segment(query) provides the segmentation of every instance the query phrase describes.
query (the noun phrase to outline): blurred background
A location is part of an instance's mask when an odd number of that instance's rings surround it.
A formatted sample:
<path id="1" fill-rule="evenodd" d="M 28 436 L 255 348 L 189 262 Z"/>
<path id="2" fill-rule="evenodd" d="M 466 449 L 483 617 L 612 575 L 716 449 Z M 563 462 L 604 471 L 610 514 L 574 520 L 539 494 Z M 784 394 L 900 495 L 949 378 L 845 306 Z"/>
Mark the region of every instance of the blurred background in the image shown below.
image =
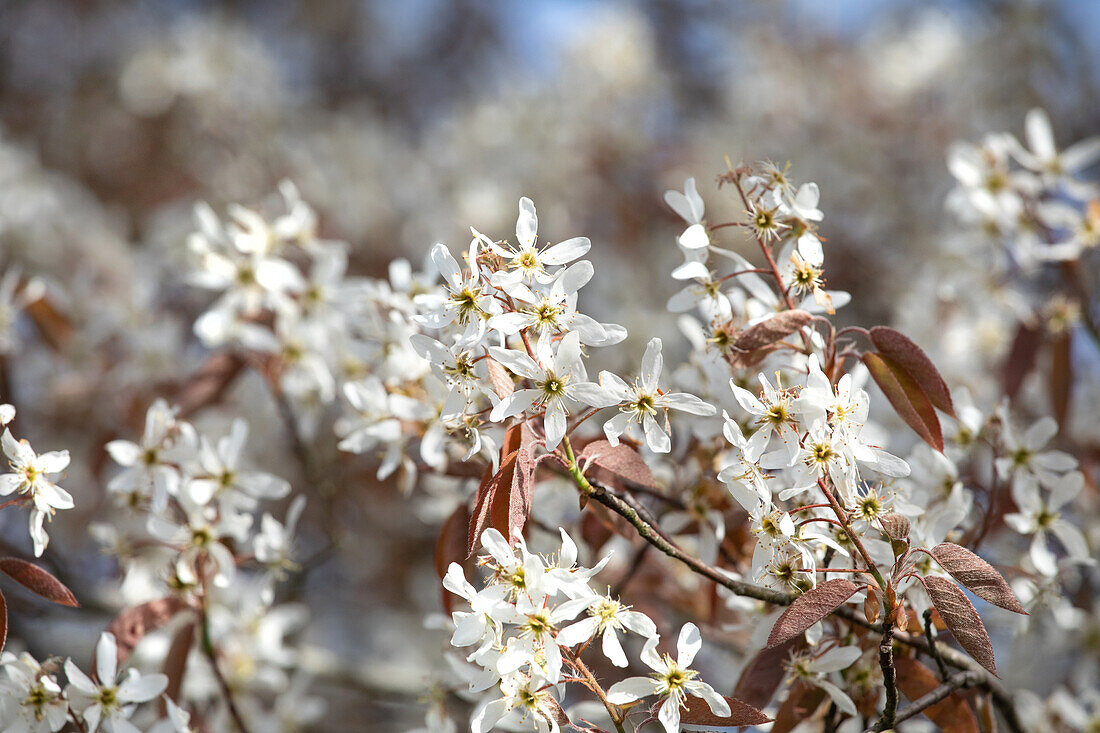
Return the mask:
<path id="1" fill-rule="evenodd" d="M 840 313 L 841 322 L 887 323 L 905 319 L 895 304 L 932 257 L 941 256 L 950 222 L 942 203 L 951 183 L 944 156 L 950 142 L 1000 129 L 1019 133 L 1027 109 L 1045 106 L 1062 145 L 1100 131 L 1100 4 L 1089 0 L 892 2 L 764 1 L 405 0 L 401 2 L 0 0 L 0 262 L 44 278 L 78 334 L 61 360 L 46 345 L 30 346 L 7 364 L 3 388 L 16 396 L 25 436 L 74 449 L 67 485 L 79 503 L 47 559 L 84 599 L 113 571 L 79 531 L 102 502 L 103 442 L 136 429 L 151 386 L 186 375 L 205 358 L 189 330 L 206 297 L 186 287 L 181 269 L 195 202 L 262 204 L 286 177 L 319 212 L 323 236 L 350 242 L 355 274 L 381 275 L 397 255 L 419 262 L 435 240 L 465 246 L 470 224 L 498 239 L 511 235 L 520 195 L 535 199 L 545 239 L 589 235 L 598 276 L 585 291 L 586 311 L 645 335 L 671 330 L 674 316 L 652 319 L 678 287 L 667 275 L 681 259 L 673 241 L 682 227 L 660 196 L 695 175 L 713 221 L 740 213 L 713 181 L 730 160 L 793 162 L 793 178 L 820 184 L 830 286 L 853 292 L 854 304 Z M 395 730 L 423 718 L 418 700 L 392 691 L 418 688 L 443 639 L 420 634 L 423 614 L 440 609 L 430 553 L 441 515 L 410 511 L 400 496 L 362 471 L 307 513 L 305 544 L 317 559 L 287 593 L 312 608 L 311 643 L 365 669 L 325 687 L 330 712 L 320 730 L 347 719 L 355 730 Z M 71 616 L 71 639 L 25 613 L 13 632 L 34 649 L 89 646 L 89 616 Z M 224 416 L 244 412 L 255 424 L 276 414 L 261 383 L 245 378 L 228 395 Z M 262 443 L 253 461 L 302 485 L 285 439 Z"/>

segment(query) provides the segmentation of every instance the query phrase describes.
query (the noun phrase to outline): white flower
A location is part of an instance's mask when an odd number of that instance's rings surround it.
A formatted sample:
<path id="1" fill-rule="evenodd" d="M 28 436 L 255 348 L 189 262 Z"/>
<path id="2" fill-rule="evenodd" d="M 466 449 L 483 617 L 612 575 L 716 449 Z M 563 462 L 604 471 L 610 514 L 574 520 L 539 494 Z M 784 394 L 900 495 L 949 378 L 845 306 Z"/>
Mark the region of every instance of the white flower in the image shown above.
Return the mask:
<path id="1" fill-rule="evenodd" d="M 44 528 L 45 519 L 51 517 L 59 509 L 70 509 L 75 505 L 70 494 L 49 480 L 49 475 L 61 472 L 68 466 L 70 459 L 68 451 L 53 451 L 38 455 L 26 440 L 16 440 L 6 427 L 0 439 L 4 452 L 8 458 L 11 472 L 0 475 L 0 497 L 18 493 L 32 500 L 33 506 L 29 520 L 29 529 L 34 545 L 35 556 L 40 556 L 50 540 Z"/>
<path id="2" fill-rule="evenodd" d="M 551 687 L 546 680 L 518 672 L 505 677 L 500 683 L 501 697 L 491 701 L 478 708 L 471 719 L 471 730 L 475 733 L 489 733 L 507 714 L 515 723 L 524 723 L 530 719 L 539 733 L 557 733 L 560 729 L 557 720 L 559 707 L 551 692 Z"/>
<path id="3" fill-rule="evenodd" d="M 424 314 L 414 317 L 413 321 L 426 327 L 440 329 L 456 322 L 465 328 L 464 340 L 471 343 L 479 340 L 484 332 L 486 321 L 492 314 L 499 311 L 492 294 L 484 289 L 477 260 L 480 241 L 476 238 L 471 241 L 468 253 L 469 272 L 464 276 L 458 263 L 444 244 L 438 243 L 431 249 L 431 258 L 444 280 L 442 294 L 437 293 L 417 295 L 414 301 L 418 306 L 427 310 Z"/>
<path id="4" fill-rule="evenodd" d="M 846 693 L 826 678 L 828 674 L 846 669 L 856 662 L 862 655 L 862 651 L 856 646 L 835 647 L 816 657 L 809 653 L 794 658 L 787 664 L 794 676 L 825 691 L 834 702 L 838 710 L 855 717 L 858 713 L 854 703 Z"/>
<path id="5" fill-rule="evenodd" d="M 1062 182 L 1073 195 L 1080 197 L 1088 196 L 1094 188 L 1071 178 L 1072 174 L 1087 168 L 1100 157 L 1100 137 L 1094 137 L 1078 142 L 1061 152 L 1057 150 L 1049 117 L 1042 108 L 1033 108 L 1025 116 L 1025 131 L 1029 149 L 1025 149 L 1017 144 L 1010 149 L 1020 164 L 1040 174 L 1051 183 Z"/>
<path id="6" fill-rule="evenodd" d="M 119 677 L 117 669 L 117 646 L 115 638 L 110 632 L 103 632 L 96 647 L 97 676 L 99 683 L 94 682 L 69 659 L 64 665 L 69 681 L 67 693 L 71 700 L 73 708 L 79 712 L 87 727 L 88 733 L 94 733 L 102 723 L 107 733 L 139 733 L 139 729 L 128 720 L 138 704 L 154 699 L 162 693 L 167 685 L 167 677 L 162 674 L 141 675 L 132 667 Z"/>
<path id="7" fill-rule="evenodd" d="M 108 491 L 123 493 L 142 493 L 153 492 L 153 511 L 162 511 L 166 505 L 168 496 L 177 494 L 181 476 L 176 467 L 171 465 L 172 457 L 167 450 L 170 433 L 176 428 L 175 410 L 162 399 L 158 399 L 148 408 L 141 444 L 126 440 L 115 440 L 108 443 L 106 449 L 113 459 L 126 469 L 108 481 Z"/>
<path id="8" fill-rule="evenodd" d="M 618 376 L 608 371 L 601 372 L 599 379 L 601 387 L 612 397 L 616 398 L 620 406 L 620 413 L 604 423 L 605 436 L 612 445 L 618 445 L 620 436 L 636 423 L 642 425 L 648 446 L 656 453 L 667 453 L 671 448 L 671 440 L 666 429 L 668 422 L 667 410 L 674 409 L 702 416 L 713 415 L 717 409 L 693 395 L 685 393 L 666 393 L 659 389 L 659 380 L 663 368 L 662 343 L 659 338 L 652 338 L 648 344 L 642 362 L 640 376 L 633 385 L 629 385 Z"/>
<path id="9" fill-rule="evenodd" d="M 686 179 L 683 193 L 675 190 L 665 191 L 664 197 L 665 201 L 689 226 L 678 238 L 678 242 L 685 250 L 704 250 L 710 245 L 710 239 L 704 223 L 705 205 L 696 188 L 695 179 L 693 177 Z"/>
<path id="10" fill-rule="evenodd" d="M 1078 471 L 1072 471 L 1061 478 L 1055 483 L 1046 502 L 1042 500 L 1037 487 L 1026 484 L 1014 484 L 1012 490 L 1013 498 L 1021 511 L 1004 516 L 1005 522 L 1016 531 L 1025 535 L 1033 535 L 1030 551 L 1030 558 L 1039 572 L 1048 576 L 1057 574 L 1057 561 L 1048 546 L 1046 532 L 1050 532 L 1061 542 L 1072 560 L 1080 562 L 1092 563 L 1086 539 L 1080 530 L 1061 516 L 1060 510 L 1079 495 L 1084 484 L 1084 475 Z"/>
<path id="11" fill-rule="evenodd" d="M 607 700 L 613 704 L 622 705 L 653 695 L 664 698 L 657 718 L 668 733 L 679 733 L 680 710 L 689 694 L 704 698 L 714 715 L 730 716 L 729 704 L 710 685 L 698 679 L 698 672 L 691 670 L 690 666 L 702 644 L 698 629 L 694 624 L 689 622 L 682 627 L 678 639 L 676 660 L 667 654 L 662 657 L 656 652 L 658 637 L 651 637 L 644 646 L 639 658 L 654 671 L 650 677 L 634 677 L 618 682 L 607 691 Z"/>
<path id="12" fill-rule="evenodd" d="M 618 637 L 618 632 L 626 629 L 634 632 L 648 639 L 657 636 L 657 629 L 652 620 L 642 612 L 634 611 L 609 596 L 593 595 L 585 607 L 588 617 L 562 629 L 556 637 L 557 643 L 569 647 L 588 641 L 598 633 L 602 636 L 602 652 L 612 663 L 619 667 L 626 667 L 628 662 Z"/>
<path id="13" fill-rule="evenodd" d="M 497 422 L 535 407 L 545 409 L 544 426 L 547 451 L 556 448 L 565 434 L 567 414 L 581 404 L 600 408 L 615 404 L 616 400 L 597 384 L 588 381 L 581 355 L 579 336 L 576 332 L 569 332 L 559 343 L 555 352 L 547 339 L 539 340 L 536 349 L 537 362 L 525 353 L 497 347 L 490 347 L 490 355 L 514 373 L 531 381 L 535 387 L 516 391 L 501 400 L 492 410 L 490 419 Z"/>
<path id="14" fill-rule="evenodd" d="M 547 271 L 546 266 L 564 265 L 586 254 L 591 248 L 591 241 L 585 237 L 575 237 L 546 248 L 540 251 L 537 247 L 537 234 L 538 222 L 534 203 L 528 198 L 524 197 L 519 200 L 519 214 L 516 227 L 518 247 L 510 247 L 490 240 L 474 231 L 490 249 L 505 260 L 507 270 L 493 273 L 490 282 L 511 295 L 523 292 L 524 288 L 516 286 L 533 283 L 548 284 L 553 276 Z"/>
<path id="15" fill-rule="evenodd" d="M 50 674 L 30 655 L 25 652 L 18 657 L 6 651 L 0 658 L 0 662 L 8 678 L 0 682 L 0 722 L 7 733 L 53 733 L 61 729 L 68 720 L 68 703 L 62 695 L 62 691 L 55 678 Z"/>
<path id="16" fill-rule="evenodd" d="M 285 480 L 264 472 L 240 469 L 242 453 L 248 434 L 248 423 L 240 417 L 233 421 L 229 435 L 221 437 L 214 446 L 203 436 L 197 460 L 203 473 L 188 483 L 188 492 L 194 502 L 201 505 L 206 504 L 216 497 L 234 506 L 254 508 L 257 499 L 281 499 L 290 492 L 290 484 Z"/>
<path id="17" fill-rule="evenodd" d="M 1006 417 L 1002 420 L 1003 428 L 1002 438 L 1007 455 L 996 460 L 997 473 L 1003 480 L 1012 476 L 1013 486 L 1021 484 L 1051 488 L 1059 479 L 1059 475 L 1077 467 L 1077 460 L 1065 452 L 1053 450 L 1040 451 L 1058 432 L 1057 422 L 1053 418 L 1047 417 L 1038 420 L 1019 439 Z"/>

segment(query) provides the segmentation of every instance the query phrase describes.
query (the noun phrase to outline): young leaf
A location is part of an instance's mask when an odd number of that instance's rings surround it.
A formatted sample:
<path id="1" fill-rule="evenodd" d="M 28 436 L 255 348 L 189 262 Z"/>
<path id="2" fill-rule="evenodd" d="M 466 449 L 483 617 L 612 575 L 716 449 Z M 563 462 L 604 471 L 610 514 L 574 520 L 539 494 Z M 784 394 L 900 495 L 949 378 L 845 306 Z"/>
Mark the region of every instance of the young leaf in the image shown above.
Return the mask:
<path id="1" fill-rule="evenodd" d="M 1003 377 L 1003 393 L 1011 399 L 1015 398 L 1025 379 L 1035 366 L 1042 341 L 1042 333 L 1039 329 L 1021 322 L 1005 363 Z"/>
<path id="2" fill-rule="evenodd" d="M 649 488 L 656 488 L 656 481 L 649 467 L 639 453 L 625 442 L 613 447 L 607 440 L 596 440 L 585 446 L 579 457 L 596 466 L 632 483 Z"/>
<path id="3" fill-rule="evenodd" d="M 1028 615 L 1003 577 L 987 562 L 969 550 L 956 544 L 944 542 L 934 547 L 930 552 L 940 565 L 954 578 L 976 595 L 990 603 L 1019 614 Z"/>
<path id="4" fill-rule="evenodd" d="M 797 727 L 802 721 L 812 719 L 816 713 L 829 698 L 826 692 L 820 687 L 796 680 L 792 686 L 785 700 L 777 711 L 775 722 L 771 729 L 771 733 L 789 733 Z"/>
<path id="5" fill-rule="evenodd" d="M 873 352 L 866 352 L 861 357 L 872 377 L 900 417 L 926 442 L 941 453 L 944 447 L 941 428 L 933 406 L 928 397 L 907 372 L 880 355 Z"/>
<path id="6" fill-rule="evenodd" d="M 179 596 L 168 596 L 166 597 L 124 609 L 115 617 L 105 630 L 112 633 L 116 638 L 118 653 L 118 659 L 120 663 L 129 657 L 133 649 L 144 636 L 168 624 L 176 614 L 188 608 L 188 604 Z M 97 668 L 93 653 L 91 668 Z"/>
<path id="7" fill-rule="evenodd" d="M 164 660 L 162 671 L 168 679 L 168 685 L 158 703 L 160 714 L 165 716 L 167 707 L 164 698 L 170 698 L 174 701 L 179 699 L 189 654 L 193 644 L 196 627 L 196 622 L 188 622 L 181 627 L 173 639 Z"/>
<path id="8" fill-rule="evenodd" d="M 1064 428 L 1069 415 L 1070 399 L 1073 381 L 1071 350 L 1071 334 L 1067 332 L 1057 336 L 1051 345 L 1050 394 L 1054 416 L 1061 427 Z"/>
<path id="9" fill-rule="evenodd" d="M 204 406 L 217 402 L 242 371 L 246 362 L 238 355 L 228 352 L 214 354 L 182 383 L 173 400 L 179 411 L 179 416 L 183 419 Z"/>
<path id="10" fill-rule="evenodd" d="M 735 698 L 726 696 L 724 698 L 730 708 L 731 712 L 730 716 L 719 716 L 714 714 L 705 700 L 695 696 L 688 696 L 685 701 L 686 709 L 681 711 L 681 723 L 693 725 L 710 725 L 726 727 L 763 725 L 772 721 L 765 714 L 751 705 Z"/>
<path id="11" fill-rule="evenodd" d="M 878 350 L 879 354 L 908 373 L 934 406 L 953 417 L 955 413 L 949 390 L 941 374 L 923 350 L 906 336 L 893 329 L 881 326 L 876 326 L 870 330 L 871 339 Z"/>
<path id="12" fill-rule="evenodd" d="M 7 575 L 32 592 L 52 602 L 71 607 L 79 607 L 79 603 L 68 588 L 47 571 L 29 562 L 13 557 L 0 558 L 0 571 Z"/>
<path id="13" fill-rule="evenodd" d="M 530 512 L 535 464 L 530 448 L 534 435 L 525 422 L 508 428 L 502 447 L 502 458 L 500 467 L 496 474 L 490 475 L 487 469 L 478 490 L 467 539 L 468 558 L 476 551 L 482 531 L 492 526 L 513 542 L 519 538 Z"/>
<path id="14" fill-rule="evenodd" d="M 959 588 L 948 580 L 935 576 L 927 576 L 920 579 L 947 627 L 966 652 L 987 670 L 996 676 L 996 669 L 993 651 L 986 629 L 974 607 Z"/>
<path id="15" fill-rule="evenodd" d="M 908 519 L 902 515 L 892 512 L 880 515 L 879 520 L 883 530 L 892 540 L 900 541 L 904 542 L 908 541 L 910 530 L 910 523 Z"/>
<path id="16" fill-rule="evenodd" d="M 806 644 L 803 636 L 797 636 L 775 647 L 766 647 L 755 655 L 744 668 L 733 692 L 732 696 L 760 709 L 767 705 L 786 676 L 785 662 L 789 657 L 805 648 Z"/>
<path id="17" fill-rule="evenodd" d="M 776 314 L 743 330 L 734 341 L 733 345 L 736 350 L 742 352 L 750 352 L 772 344 L 794 333 L 811 322 L 813 316 L 805 311 L 797 310 L 788 310 Z"/>
<path id="18" fill-rule="evenodd" d="M 770 649 L 800 635 L 813 625 L 833 612 L 859 590 L 859 586 L 845 579 L 833 579 L 821 583 L 795 600 L 780 616 L 773 627 L 767 644 Z"/>
<path id="19" fill-rule="evenodd" d="M 864 611 L 866 619 L 870 623 L 874 623 L 879 619 L 882 609 L 878 591 L 875 586 L 869 584 L 865 586 L 867 594 L 864 603 Z"/>
<path id="20" fill-rule="evenodd" d="M 979 733 L 979 728 L 972 711 L 959 694 L 955 693 L 940 702 L 925 709 L 922 713 L 946 733 Z M 898 655 L 894 660 L 897 687 L 910 701 L 914 701 L 940 686 L 940 681 L 930 669 L 915 659 Z"/>
<path id="21" fill-rule="evenodd" d="M 498 362 L 490 357 L 486 357 L 486 363 L 491 385 L 497 396 L 503 399 L 514 392 L 515 385 L 511 377 L 504 367 Z"/>

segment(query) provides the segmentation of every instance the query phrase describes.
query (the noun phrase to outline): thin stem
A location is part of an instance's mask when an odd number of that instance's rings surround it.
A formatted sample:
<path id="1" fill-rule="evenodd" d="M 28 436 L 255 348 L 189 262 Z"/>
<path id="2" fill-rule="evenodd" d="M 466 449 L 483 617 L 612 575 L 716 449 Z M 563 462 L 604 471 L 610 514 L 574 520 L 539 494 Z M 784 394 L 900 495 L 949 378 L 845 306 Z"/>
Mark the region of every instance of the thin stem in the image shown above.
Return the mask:
<path id="1" fill-rule="evenodd" d="M 882 635 L 879 647 L 879 661 L 883 676 L 883 681 L 886 697 L 882 714 L 874 727 L 874 731 L 883 731 L 892 729 L 896 723 L 896 713 L 898 701 L 898 693 L 896 685 L 896 673 L 893 661 L 892 647 L 893 621 L 887 616 L 882 623 Z"/>
<path id="2" fill-rule="evenodd" d="M 607 700 L 606 694 L 595 677 L 580 658 L 579 653 L 575 654 L 571 651 L 565 648 L 570 662 L 583 677 L 604 706 L 618 733 L 626 733 L 622 723 L 624 717 L 621 710 Z"/>
<path id="3" fill-rule="evenodd" d="M 249 733 L 249 730 L 237 705 L 231 688 L 218 666 L 216 650 L 211 637 L 209 618 L 206 607 L 206 601 L 204 595 L 203 606 L 201 613 L 201 645 L 204 652 L 207 657 L 216 679 L 226 701 L 229 712 L 240 733 Z"/>

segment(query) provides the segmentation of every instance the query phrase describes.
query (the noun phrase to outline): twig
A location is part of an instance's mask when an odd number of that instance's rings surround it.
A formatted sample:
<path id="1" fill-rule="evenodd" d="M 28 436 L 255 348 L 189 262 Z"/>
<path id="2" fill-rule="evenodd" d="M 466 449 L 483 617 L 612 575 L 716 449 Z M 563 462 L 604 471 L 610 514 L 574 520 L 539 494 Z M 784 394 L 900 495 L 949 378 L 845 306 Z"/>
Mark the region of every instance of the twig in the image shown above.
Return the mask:
<path id="1" fill-rule="evenodd" d="M 933 628 L 932 617 L 932 609 L 929 608 L 924 611 L 923 615 L 925 636 L 929 643 L 930 656 L 932 656 L 937 665 L 942 680 L 947 680 L 949 676 L 947 668 L 934 643 L 932 643 L 934 638 L 932 632 Z"/>
<path id="2" fill-rule="evenodd" d="M 882 624 L 882 636 L 879 647 L 879 661 L 883 676 L 883 683 L 885 690 L 885 700 L 883 712 L 874 727 L 874 731 L 883 731 L 892 729 L 896 723 L 896 715 L 898 700 L 898 693 L 896 685 L 896 673 L 893 661 L 892 646 L 893 622 L 888 613 Z"/>

